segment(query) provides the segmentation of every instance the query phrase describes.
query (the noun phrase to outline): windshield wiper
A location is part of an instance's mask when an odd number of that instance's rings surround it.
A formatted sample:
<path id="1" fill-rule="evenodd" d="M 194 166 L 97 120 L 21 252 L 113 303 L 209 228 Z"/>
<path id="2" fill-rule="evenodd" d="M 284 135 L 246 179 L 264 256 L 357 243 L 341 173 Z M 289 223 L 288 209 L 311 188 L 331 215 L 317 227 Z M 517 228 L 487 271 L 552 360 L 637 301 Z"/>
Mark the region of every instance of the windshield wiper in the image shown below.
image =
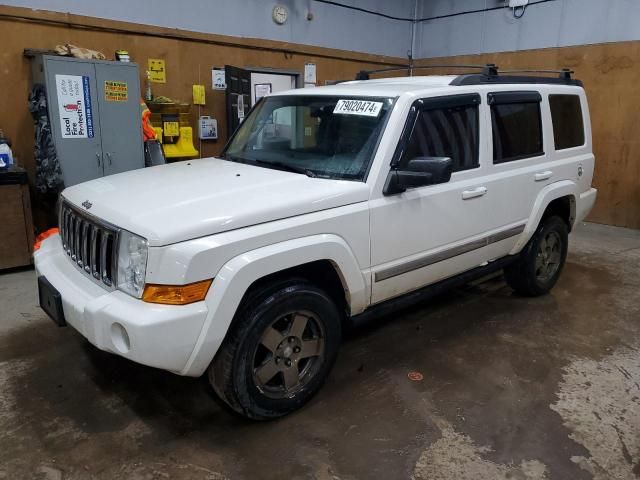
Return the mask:
<path id="1" fill-rule="evenodd" d="M 255 159 L 254 162 L 259 165 L 268 166 L 272 166 L 284 170 L 295 173 L 303 174 L 309 177 L 314 178 L 318 176 L 311 170 L 282 162 L 277 161 L 273 162 L 263 160 Z"/>

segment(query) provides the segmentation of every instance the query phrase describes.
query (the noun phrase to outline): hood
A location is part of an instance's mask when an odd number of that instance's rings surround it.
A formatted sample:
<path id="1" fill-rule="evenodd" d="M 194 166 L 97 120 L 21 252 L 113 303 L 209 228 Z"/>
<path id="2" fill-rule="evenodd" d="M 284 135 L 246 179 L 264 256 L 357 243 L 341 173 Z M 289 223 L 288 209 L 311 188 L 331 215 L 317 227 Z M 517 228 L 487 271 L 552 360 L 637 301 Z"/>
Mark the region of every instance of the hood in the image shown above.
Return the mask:
<path id="1" fill-rule="evenodd" d="M 65 199 L 84 211 L 90 202 L 89 213 L 108 222 L 146 238 L 150 245 L 160 246 L 240 228 L 368 200 L 369 188 L 365 183 L 348 181 L 311 178 L 305 175 L 232 162 L 214 158 L 181 162 L 141 169 L 97 179 L 67 188 L 63 193 Z"/>

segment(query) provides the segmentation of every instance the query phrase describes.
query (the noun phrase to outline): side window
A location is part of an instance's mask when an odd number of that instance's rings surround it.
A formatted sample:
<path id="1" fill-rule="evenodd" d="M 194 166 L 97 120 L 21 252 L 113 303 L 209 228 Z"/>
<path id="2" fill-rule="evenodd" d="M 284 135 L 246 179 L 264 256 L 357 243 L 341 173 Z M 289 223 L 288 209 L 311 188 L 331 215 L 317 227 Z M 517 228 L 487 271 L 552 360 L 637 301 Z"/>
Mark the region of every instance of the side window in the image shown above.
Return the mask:
<path id="1" fill-rule="evenodd" d="M 558 95 L 549 95 L 549 99 L 554 135 L 555 150 L 561 150 L 584 145 L 585 137 L 582 112 L 579 95 Z"/>
<path id="2" fill-rule="evenodd" d="M 493 160 L 496 164 L 544 155 L 543 145 L 542 124 L 540 107 L 541 97 L 538 92 L 500 92 L 489 94 L 489 103 L 491 107 L 491 114 L 493 134 Z"/>
<path id="3" fill-rule="evenodd" d="M 453 97 L 450 105 L 446 105 L 447 100 L 436 100 L 437 107 L 427 99 L 418 111 L 414 126 L 403 154 L 400 160 L 400 166 L 406 165 L 409 160 L 418 157 L 449 157 L 453 160 L 453 172 L 471 169 L 479 167 L 479 113 L 478 109 L 479 97 L 471 95 L 457 99 Z"/>

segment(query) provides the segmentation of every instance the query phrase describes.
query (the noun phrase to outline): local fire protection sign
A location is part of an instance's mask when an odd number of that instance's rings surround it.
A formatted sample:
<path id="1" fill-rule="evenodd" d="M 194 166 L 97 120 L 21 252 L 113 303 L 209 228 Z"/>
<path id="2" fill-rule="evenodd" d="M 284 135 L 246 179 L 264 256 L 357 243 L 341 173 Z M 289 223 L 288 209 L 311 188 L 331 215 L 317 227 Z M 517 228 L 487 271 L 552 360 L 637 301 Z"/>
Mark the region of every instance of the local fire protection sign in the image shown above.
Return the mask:
<path id="1" fill-rule="evenodd" d="M 91 102 L 90 81 L 89 76 L 62 75 L 56 75 L 56 85 L 59 114 L 61 125 L 61 133 L 63 138 L 94 138 L 94 133 Z"/>

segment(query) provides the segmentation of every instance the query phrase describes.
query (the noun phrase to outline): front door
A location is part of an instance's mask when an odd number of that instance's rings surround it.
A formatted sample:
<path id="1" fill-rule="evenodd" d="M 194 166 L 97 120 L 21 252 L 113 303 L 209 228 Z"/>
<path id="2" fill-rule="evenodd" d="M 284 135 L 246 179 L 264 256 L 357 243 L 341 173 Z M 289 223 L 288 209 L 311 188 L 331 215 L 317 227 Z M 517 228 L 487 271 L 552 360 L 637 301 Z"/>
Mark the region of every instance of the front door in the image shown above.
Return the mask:
<path id="1" fill-rule="evenodd" d="M 490 136 L 487 122 L 479 119 L 488 116 L 477 93 L 418 100 L 413 104 L 408 123 L 393 160 L 400 169 L 410 160 L 417 157 L 450 157 L 454 164 L 454 172 L 448 183 L 411 189 L 403 193 L 371 199 L 372 303 L 377 303 L 476 267 L 488 259 L 488 232 L 501 226 L 501 219 L 493 215 L 489 207 L 491 194 L 484 182 Z"/>

